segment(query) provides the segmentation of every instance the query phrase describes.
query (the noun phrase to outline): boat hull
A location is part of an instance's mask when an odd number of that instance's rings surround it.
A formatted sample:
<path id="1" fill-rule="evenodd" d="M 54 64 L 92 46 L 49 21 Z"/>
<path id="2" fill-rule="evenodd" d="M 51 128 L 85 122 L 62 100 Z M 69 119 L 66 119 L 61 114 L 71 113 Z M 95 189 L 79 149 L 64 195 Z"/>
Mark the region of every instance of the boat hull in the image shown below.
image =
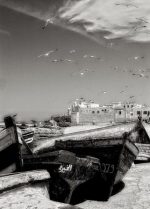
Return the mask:
<path id="1" fill-rule="evenodd" d="M 4 120 L 6 128 L 2 131 L 0 133 L 0 159 L 2 159 L 0 163 L 0 175 L 1 175 L 13 172 L 15 171 L 19 171 L 21 168 L 21 158 L 20 147 L 18 139 L 17 131 L 15 123 L 12 117 L 5 117 Z"/>
<path id="2" fill-rule="evenodd" d="M 74 153 L 62 150 L 58 150 L 60 151 L 56 151 L 36 156 L 24 156 L 23 161 L 24 166 L 24 170 L 29 170 L 43 168 L 47 169 L 50 173 L 51 174 L 50 185 L 50 195 L 53 200 L 61 202 L 76 204 L 78 202 L 74 199 L 73 201 L 74 192 L 76 188 L 94 178 L 95 178 L 96 174 L 99 173 L 100 166 L 99 159 L 92 157 L 77 157 Z"/>
<path id="3" fill-rule="evenodd" d="M 52 164 L 44 164 L 43 154 L 51 155 L 52 151 L 59 151 L 61 150 L 68 151 L 75 154 L 76 158 L 87 158 L 87 156 L 93 157 L 99 160 L 99 169 L 92 178 L 88 178 L 85 171 L 85 177 L 87 181 L 82 183 L 76 187 L 72 193 L 72 197 L 69 201 L 74 204 L 75 200 L 73 196 L 84 196 L 85 199 L 90 199 L 91 194 L 92 195 L 91 199 L 108 200 L 112 193 L 115 184 L 119 183 L 130 168 L 132 164 L 136 158 L 138 154 L 138 149 L 135 144 L 131 142 L 131 138 L 135 140 L 139 137 L 139 124 L 133 123 L 132 124 L 128 124 L 103 128 L 92 130 L 83 131 L 52 138 L 44 142 L 42 141 L 38 147 L 34 147 L 33 153 L 41 158 L 40 162 L 32 162 L 33 166 L 48 166 L 43 168 L 52 168 Z M 75 171 L 79 170 L 80 165 L 75 164 L 69 159 L 68 162 L 62 163 L 57 167 L 53 176 L 57 176 L 56 181 L 54 181 L 58 188 L 62 188 L 62 191 L 68 181 L 70 177 L 67 178 L 59 172 L 61 167 L 63 166 L 64 174 L 69 172 L 64 168 L 69 167 L 75 168 Z M 71 185 L 80 177 L 80 171 L 77 175 L 73 180 L 69 187 L 70 187 L 65 193 L 71 191 Z M 65 197 L 58 199 L 60 201 L 66 201 Z M 25 159 L 23 164 L 26 164 Z M 51 169 L 52 174 L 54 169 Z M 57 201 L 57 194 L 55 199 Z M 70 169 L 70 174 L 72 171 Z M 58 179 L 60 179 L 60 184 Z M 56 162 L 56 159 L 53 160 Z M 50 159 L 50 155 L 48 158 Z"/>
<path id="4" fill-rule="evenodd" d="M 70 151 L 74 153 L 78 156 L 80 157 L 85 156 L 92 156 L 99 159 L 100 165 L 100 175 L 97 175 L 94 180 L 92 178 L 92 183 L 88 182 L 88 187 L 91 188 L 90 193 L 93 187 L 93 193 L 96 187 L 99 192 L 97 193 L 95 198 L 98 199 L 104 200 L 108 200 L 112 193 L 114 185 L 120 182 L 123 178 L 132 165 L 138 154 L 138 148 L 131 142 L 127 139 L 122 138 L 118 139 L 103 139 L 107 141 L 107 145 L 103 145 L 103 142 L 102 138 L 99 142 L 99 146 L 97 140 L 97 146 L 90 146 L 91 142 L 87 140 L 86 143 L 78 141 L 71 141 L 65 142 L 60 141 L 56 142 L 56 148 L 58 149 L 62 149 Z M 90 198 L 90 194 L 89 194 L 85 194 L 89 196 L 86 198 Z M 87 143 L 87 148 L 86 146 Z M 86 192 L 87 193 L 87 189 Z"/>
<path id="5" fill-rule="evenodd" d="M 136 162 L 143 162 L 150 161 L 150 142 L 149 144 L 139 143 L 135 143 L 139 150 L 139 154 L 136 159 Z"/>
<path id="6" fill-rule="evenodd" d="M 53 200 L 75 204 L 81 201 L 79 199 L 93 199 L 107 201 L 111 195 L 115 184 L 119 183 L 130 168 L 135 159 L 138 154 L 138 148 L 131 142 L 125 137 L 120 138 L 100 139 L 93 140 L 77 141 L 70 140 L 68 141 L 56 141 L 55 146 L 56 151 L 43 154 L 40 154 L 35 157 L 31 156 L 24 156 L 23 163 L 24 161 L 24 169 L 30 169 L 45 168 L 49 170 L 51 174 L 51 197 Z M 86 165 L 92 165 L 90 168 Z M 94 158 L 91 161 L 90 158 Z M 96 169 L 94 166 L 96 163 Z"/>

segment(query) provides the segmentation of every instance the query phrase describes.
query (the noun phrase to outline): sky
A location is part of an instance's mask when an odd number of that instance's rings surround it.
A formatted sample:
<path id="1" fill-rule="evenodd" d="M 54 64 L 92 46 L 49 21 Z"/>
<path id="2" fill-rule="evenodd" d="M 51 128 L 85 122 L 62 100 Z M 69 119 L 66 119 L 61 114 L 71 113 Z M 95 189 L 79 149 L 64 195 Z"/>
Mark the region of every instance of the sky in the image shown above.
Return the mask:
<path id="1" fill-rule="evenodd" d="M 88 100 L 93 100 L 101 105 L 117 101 L 128 101 L 133 100 L 138 103 L 150 105 L 150 35 L 150 2 L 147 0 L 112 0 L 111 2 L 108 0 L 43 0 L 0 0 L 0 104 L 0 121 L 4 115 L 18 113 L 18 120 L 28 120 L 35 119 L 42 120 L 54 114 L 65 114 L 69 105 L 76 99 L 82 97 Z"/>

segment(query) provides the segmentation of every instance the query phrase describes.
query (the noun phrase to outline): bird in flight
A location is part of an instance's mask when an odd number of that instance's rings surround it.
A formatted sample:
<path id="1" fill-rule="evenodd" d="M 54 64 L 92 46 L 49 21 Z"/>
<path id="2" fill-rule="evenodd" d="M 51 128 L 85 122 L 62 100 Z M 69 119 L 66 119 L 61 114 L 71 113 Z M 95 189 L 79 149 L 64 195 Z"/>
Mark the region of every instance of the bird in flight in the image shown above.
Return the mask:
<path id="1" fill-rule="evenodd" d="M 129 97 L 130 99 L 135 98 L 135 96 L 133 95 Z"/>
<path id="2" fill-rule="evenodd" d="M 136 31 L 139 29 L 148 27 L 146 25 L 140 26 L 136 25 L 138 26 L 133 27 L 133 30 Z"/>
<path id="3" fill-rule="evenodd" d="M 123 90 L 121 91 L 119 92 L 121 93 L 125 93 L 125 91 Z"/>
<path id="4" fill-rule="evenodd" d="M 70 59 L 66 59 L 63 61 L 72 62 L 74 61 Z"/>
<path id="5" fill-rule="evenodd" d="M 135 61 L 136 60 L 140 58 L 137 56 L 134 57 Z"/>
<path id="6" fill-rule="evenodd" d="M 69 53 L 71 54 L 76 52 L 76 50 L 74 49 L 72 50 L 70 50 Z"/>
<path id="7" fill-rule="evenodd" d="M 83 54 L 83 58 L 87 58 L 88 56 L 86 53 L 84 56 Z"/>
<path id="8" fill-rule="evenodd" d="M 48 25 L 49 24 L 53 24 L 54 22 L 55 21 L 51 18 L 52 19 L 48 19 L 44 22 L 46 23 L 42 26 L 42 29 L 45 29 Z"/>
<path id="9" fill-rule="evenodd" d="M 133 76 L 137 76 L 141 78 L 149 78 L 149 76 L 144 74 L 145 73 L 132 73 Z"/>
<path id="10" fill-rule="evenodd" d="M 60 61 L 61 60 L 55 59 L 51 61 L 55 63 L 56 63 Z"/>
<path id="11" fill-rule="evenodd" d="M 145 17 L 140 17 L 142 18 L 135 18 L 139 21 L 145 23 L 150 23 L 143 18 Z"/>
<path id="12" fill-rule="evenodd" d="M 105 94 L 108 92 L 106 91 L 101 92 L 104 94 Z"/>
<path id="13" fill-rule="evenodd" d="M 117 6 L 121 6 L 132 7 L 138 8 L 139 7 L 135 5 L 130 3 L 118 3 L 114 4 Z"/>
<path id="14" fill-rule="evenodd" d="M 38 57 L 38 58 L 43 57 L 47 57 L 51 54 L 57 51 L 58 51 L 57 47 L 55 50 L 51 50 L 43 54 L 40 54 Z"/>

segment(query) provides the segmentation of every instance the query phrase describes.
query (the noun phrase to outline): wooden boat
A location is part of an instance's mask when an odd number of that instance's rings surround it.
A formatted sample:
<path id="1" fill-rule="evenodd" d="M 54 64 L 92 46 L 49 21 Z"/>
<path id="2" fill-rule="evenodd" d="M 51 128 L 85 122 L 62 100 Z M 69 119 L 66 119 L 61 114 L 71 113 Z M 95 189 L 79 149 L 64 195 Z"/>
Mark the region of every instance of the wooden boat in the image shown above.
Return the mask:
<path id="1" fill-rule="evenodd" d="M 135 144 L 138 148 L 139 149 L 139 153 L 135 161 L 135 162 L 139 162 L 137 163 L 142 162 L 146 162 L 150 161 L 150 144 L 139 143 L 135 143 Z"/>
<path id="2" fill-rule="evenodd" d="M 34 139 L 34 131 L 24 131 L 23 133 L 22 131 L 22 136 L 25 142 L 28 144 L 32 143 Z"/>
<path id="3" fill-rule="evenodd" d="M 92 156 L 98 158 L 100 162 L 100 170 L 99 172 L 103 175 L 99 175 L 92 184 L 89 184 L 89 188 L 92 188 L 94 193 L 94 187 L 98 186 L 97 187 L 98 192 L 99 191 L 100 196 L 99 198 L 103 200 L 108 200 L 112 193 L 114 185 L 120 182 L 123 178 L 132 165 L 138 154 L 138 148 L 129 140 L 128 135 L 126 135 L 126 134 L 119 137 L 102 137 L 98 139 L 92 139 L 73 141 L 75 140 L 63 141 L 56 141 L 56 149 L 62 149 L 71 151 L 77 154 L 77 156 L 81 156 L 86 155 Z M 87 197 L 90 195 L 86 193 Z M 94 198 L 98 198 L 97 196 Z M 102 179 L 100 179 L 101 177 L 102 176 Z"/>
<path id="4" fill-rule="evenodd" d="M 74 140 L 77 140 L 78 136 L 80 137 L 80 134 L 84 134 L 86 139 L 86 137 L 90 137 L 90 133 L 93 132 L 93 134 L 95 134 L 98 139 L 98 133 L 105 134 L 106 138 L 111 132 L 112 129 L 112 134 L 115 134 L 117 137 L 117 134 L 122 134 L 125 132 L 131 132 L 129 137 L 132 142 L 138 147 L 139 151 L 139 153 L 135 161 L 141 161 L 145 160 L 149 161 L 150 159 L 150 125 L 140 121 L 136 122 L 119 124 L 111 126 L 110 125 L 110 129 L 108 129 L 108 127 L 93 129 L 93 131 L 88 130 L 76 133 L 73 137 L 73 135 L 74 134 L 65 134 L 63 138 L 60 137 L 54 138 L 50 140 L 42 141 L 42 143 L 38 142 L 37 143 L 36 145 L 32 147 L 33 149 L 33 153 L 39 153 L 44 152 L 55 149 L 55 142 L 59 140 L 69 140 L 69 138 L 72 135 L 72 137 L 77 138 Z"/>
<path id="5" fill-rule="evenodd" d="M 21 164 L 21 160 L 20 145 L 18 137 L 17 130 L 15 122 L 12 117 L 9 116 L 4 118 L 5 125 L 5 129 L 0 132 L 0 160 L 1 158 L 0 165 L 0 175 L 3 174 L 12 172 L 20 170 L 22 165 Z"/>
<path id="6" fill-rule="evenodd" d="M 50 191 L 50 195 L 52 199 L 60 202 L 71 203 L 77 203 L 77 199 L 72 199 L 74 191 L 76 190 L 76 188 L 88 181 L 93 179 L 99 171 L 100 169 L 100 164 L 98 159 L 89 156 L 80 158 L 75 155 L 74 153 L 63 150 L 58 150 L 60 151 L 55 151 L 43 154 L 31 156 L 25 156 L 23 157 L 23 161 L 24 169 L 26 170 L 43 168 L 47 169 L 50 173 L 51 175 L 50 186 L 51 190 Z"/>
<path id="7" fill-rule="evenodd" d="M 136 159 L 136 162 L 143 162 L 150 161 L 150 124 L 144 123 L 143 121 L 142 125 L 146 132 L 146 134 L 142 137 L 139 138 L 135 143 L 139 150 L 139 153 Z"/>
<path id="8" fill-rule="evenodd" d="M 109 127 L 101 128 L 68 134 L 59 137 L 55 137 L 42 143 L 32 149 L 33 153 L 39 156 L 43 153 L 47 153 L 58 150 L 64 150 L 69 151 L 76 154 L 76 158 L 86 158 L 86 156 L 90 156 L 95 158 L 99 160 L 99 171 L 95 173 L 94 178 L 89 179 L 84 183 L 78 186 L 74 191 L 74 195 L 78 194 L 82 195 L 83 193 L 86 199 L 93 198 L 103 200 L 108 200 L 113 190 L 114 185 L 120 182 L 129 169 L 136 158 L 138 154 L 138 149 L 132 141 L 137 141 L 139 137 L 143 137 L 146 133 L 142 126 L 138 123 L 134 123 L 110 126 Z M 92 189 L 93 190 L 92 195 L 94 196 L 90 197 Z M 72 203 L 71 197 L 69 200 Z M 72 199 L 74 199 L 73 194 L 72 195 Z M 97 192 L 94 191 L 97 190 Z"/>

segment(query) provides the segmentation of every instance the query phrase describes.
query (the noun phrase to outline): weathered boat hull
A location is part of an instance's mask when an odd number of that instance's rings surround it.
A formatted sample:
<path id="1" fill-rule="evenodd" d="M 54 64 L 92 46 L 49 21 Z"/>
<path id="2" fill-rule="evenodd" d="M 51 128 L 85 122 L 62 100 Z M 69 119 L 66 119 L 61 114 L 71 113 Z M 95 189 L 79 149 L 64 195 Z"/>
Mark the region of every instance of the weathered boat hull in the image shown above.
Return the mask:
<path id="1" fill-rule="evenodd" d="M 0 162 L 0 176 L 1 174 L 10 173 L 21 169 L 21 161 L 20 146 L 18 140 L 18 138 L 16 126 L 14 121 L 13 118 L 9 117 L 5 117 L 4 120 L 6 128 L 2 131 L 0 133 L 0 159 L 2 159 Z"/>
<path id="2" fill-rule="evenodd" d="M 92 182 L 93 186 L 91 185 L 93 188 L 93 193 L 94 191 L 94 187 L 96 187 L 100 194 L 96 194 L 96 198 L 98 199 L 99 198 L 103 200 L 108 200 L 112 192 L 114 184 L 115 184 L 119 183 L 130 168 L 132 164 L 136 158 L 138 154 L 138 148 L 131 142 L 125 137 L 126 138 L 110 139 L 106 139 L 96 140 L 96 146 L 94 145 L 94 141 L 87 140 L 81 143 L 81 141 L 57 141 L 55 145 L 57 150 L 58 149 L 62 149 L 70 151 L 76 153 L 76 155 L 81 157 L 84 156 L 92 156 L 99 159 L 100 163 L 100 171 L 101 175 L 97 176 L 99 179 L 95 178 L 95 184 L 92 179 Z M 90 195 L 91 194 L 88 194 L 88 199 Z"/>
<path id="3" fill-rule="evenodd" d="M 138 140 L 135 141 L 135 143 L 139 150 L 139 153 L 136 159 L 136 162 L 143 162 L 150 161 L 150 125 L 143 122 L 142 125 L 142 126 L 145 131 L 141 132 L 140 137 L 139 136 Z"/>
<path id="4" fill-rule="evenodd" d="M 150 161 L 150 144 L 139 143 L 135 143 L 135 144 L 138 148 L 139 149 L 139 153 L 136 159 L 136 162 Z"/>
<path id="5" fill-rule="evenodd" d="M 80 158 L 75 155 L 74 153 L 62 150 L 58 150 L 60 151 L 56 151 L 36 156 L 24 156 L 23 160 L 24 168 L 25 170 L 32 169 L 46 168 L 51 173 L 50 188 L 51 188 L 50 193 L 51 199 L 62 202 L 69 203 L 77 203 L 77 200 L 72 200 L 74 192 L 78 186 L 85 183 L 94 178 L 98 172 L 101 176 L 101 173 L 99 173 L 100 167 L 99 159 L 88 156 L 90 157 L 84 157 Z"/>
<path id="6" fill-rule="evenodd" d="M 110 126 L 106 127 L 93 129 L 84 131 L 77 132 L 73 133 L 65 134 L 61 136 L 54 137 L 45 139 L 46 140 L 40 140 L 36 141 L 33 143 L 31 148 L 33 153 L 36 154 L 46 153 L 47 152 L 56 150 L 55 143 L 58 141 L 67 141 L 71 140 L 77 141 L 81 141 L 81 145 L 82 144 L 82 140 L 85 141 L 89 139 L 94 140 L 95 145 L 96 147 L 96 140 L 100 139 L 105 138 L 105 139 L 110 138 L 114 139 L 121 138 L 126 131 L 128 133 L 136 131 L 135 132 L 137 133 L 137 124 L 135 123 L 129 123 L 131 124 L 126 123 L 128 124 L 123 124 Z M 132 135 L 128 137 L 132 137 L 134 141 L 135 140 L 138 138 L 139 134 L 139 131 L 137 136 L 135 133 L 135 136 L 131 134 Z M 106 143 L 107 145 L 107 140 Z"/>

